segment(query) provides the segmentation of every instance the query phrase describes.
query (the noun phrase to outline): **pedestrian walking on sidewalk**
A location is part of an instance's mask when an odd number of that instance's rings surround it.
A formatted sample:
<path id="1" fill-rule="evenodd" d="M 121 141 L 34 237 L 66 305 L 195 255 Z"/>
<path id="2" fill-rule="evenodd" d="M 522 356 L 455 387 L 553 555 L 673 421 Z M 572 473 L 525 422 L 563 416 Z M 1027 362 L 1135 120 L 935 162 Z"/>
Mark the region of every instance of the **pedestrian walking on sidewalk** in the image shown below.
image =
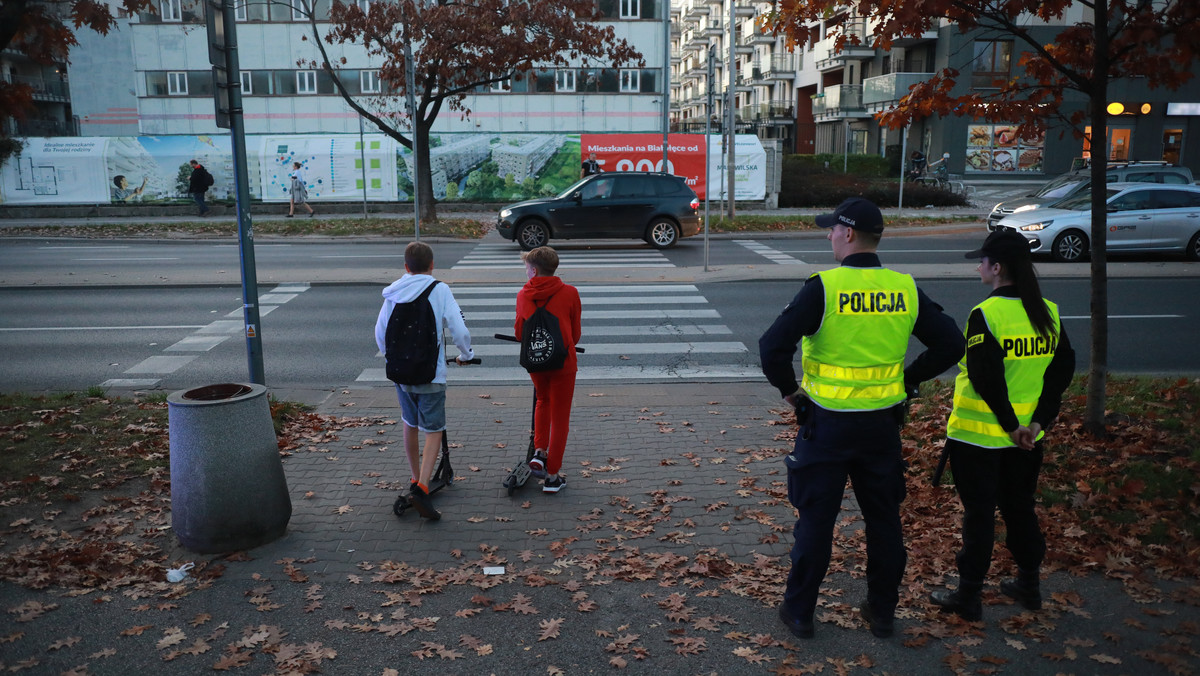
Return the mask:
<path id="1" fill-rule="evenodd" d="M 957 591 L 936 591 L 930 596 L 933 603 L 970 621 L 982 620 L 981 592 L 992 557 L 997 507 L 1006 525 L 1006 544 L 1018 567 L 1017 579 L 1001 582 L 1001 591 L 1032 611 L 1041 608 L 1040 567 L 1047 547 L 1035 511 L 1035 492 L 1043 456 L 1042 438 L 1060 411 L 1061 399 L 1073 376 L 1075 358 L 1055 304 L 1042 297 L 1025 236 L 1010 230 L 999 230 L 989 235 L 981 247 L 965 256 L 979 259 L 980 280 L 993 291 L 970 312 L 966 328 L 967 347 L 955 384 L 954 405 L 949 417 L 945 449 L 964 510 L 961 548 L 956 558 L 960 578 Z"/>
<path id="2" fill-rule="evenodd" d="M 198 215 L 203 216 L 209 213 L 212 210 L 206 206 L 205 199 L 205 193 L 214 183 L 214 178 L 196 159 L 192 159 L 189 163 L 193 170 L 189 178 L 189 193 L 197 205 L 199 210 Z"/>
<path id="3" fill-rule="evenodd" d="M 566 354 L 562 368 L 529 373 L 535 388 L 534 435 L 535 454 L 528 463 L 533 475 L 543 479 L 543 493 L 556 493 L 565 487 L 566 481 L 560 474 L 569 432 L 571 411 L 577 371 L 577 358 L 575 350 L 581 331 L 581 301 L 576 288 L 566 284 L 555 275 L 560 259 L 552 247 L 542 246 L 522 254 L 529 280 L 518 293 L 516 304 L 515 336 L 522 337 L 524 325 L 539 307 L 543 307 L 557 319 Z"/>
<path id="4" fill-rule="evenodd" d="M 290 182 L 289 189 L 289 212 L 286 216 L 290 218 L 294 216 L 295 207 L 301 204 L 308 212 L 311 219 L 315 214 L 314 210 L 307 202 L 307 194 L 306 179 L 300 162 L 293 162 L 293 170 L 289 175 Z"/>
<path id="5" fill-rule="evenodd" d="M 396 384 L 404 431 L 405 448 L 411 471 L 410 500 L 422 517 L 435 520 L 441 515 L 432 505 L 429 488 L 441 449 L 442 440 L 445 430 L 446 362 L 444 356 L 443 329 L 448 327 L 452 339 L 460 352 L 455 362 L 462 364 L 474 358 L 470 336 L 462 312 L 449 287 L 431 277 L 434 265 L 432 248 L 422 242 L 410 242 L 404 252 L 406 274 L 383 290 L 383 303 L 374 329 L 378 348 L 388 359 L 390 368 L 395 355 L 389 352 L 389 345 L 397 344 L 396 335 L 389 341 L 389 331 L 404 330 L 391 320 L 397 307 L 404 304 L 426 302 L 432 311 L 431 325 L 431 350 L 424 357 L 436 359 L 436 363 L 415 365 L 431 379 L 420 378 L 417 384 Z M 425 434 L 424 451 L 419 446 L 418 431 Z M 415 308 L 414 313 L 419 314 L 423 308 Z"/>
<path id="6" fill-rule="evenodd" d="M 832 213 L 816 216 L 816 225 L 827 229 L 834 257 L 842 266 L 813 274 L 759 341 L 762 371 L 796 411 L 800 427 L 793 453 L 786 457 L 789 500 L 798 512 L 791 555 L 792 564 L 778 615 L 794 636 L 811 638 L 819 588 L 830 563 L 834 528 L 849 476 L 867 528 L 867 598 L 859 609 L 871 632 L 881 639 L 892 635 L 899 587 L 907 561 L 898 509 L 906 494 L 900 436 L 908 397 L 914 396 L 920 382 L 935 377 L 956 363 L 964 352 L 964 339 L 953 319 L 919 289 L 911 276 L 883 268 L 876 251 L 885 226 L 878 206 L 862 198 L 850 198 Z M 928 348 L 905 368 L 904 361 L 911 334 Z M 798 385 L 792 359 L 801 346 L 803 378 Z"/>

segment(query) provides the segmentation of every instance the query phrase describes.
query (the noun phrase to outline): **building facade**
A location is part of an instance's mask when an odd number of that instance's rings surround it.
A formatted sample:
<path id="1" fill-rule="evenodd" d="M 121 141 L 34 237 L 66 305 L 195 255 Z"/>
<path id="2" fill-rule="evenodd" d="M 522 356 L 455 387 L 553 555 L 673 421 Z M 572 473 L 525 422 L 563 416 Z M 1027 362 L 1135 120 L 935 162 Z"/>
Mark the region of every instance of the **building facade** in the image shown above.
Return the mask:
<path id="1" fill-rule="evenodd" d="M 72 102 L 83 135 L 199 135 L 227 133 L 216 126 L 213 84 L 202 5 L 198 0 L 158 0 L 157 12 L 122 18 L 120 28 L 107 36 L 81 35 L 81 44 L 73 53 L 71 71 L 77 84 Z M 664 15 L 669 0 L 597 0 L 601 25 L 612 27 L 617 38 L 626 40 L 643 54 L 644 65 L 619 68 L 581 62 L 566 68 L 544 68 L 514 81 L 469 94 L 463 104 L 472 113 L 466 117 L 444 109 L 432 130 L 436 133 L 472 132 L 511 133 L 652 132 L 662 130 L 664 72 Z M 333 79 L 325 72 L 296 65 L 321 58 L 313 43 L 307 13 L 309 6 L 317 13 L 319 33 L 327 33 L 330 0 L 236 0 L 237 34 L 246 133 L 359 133 L 359 117 L 335 90 Z M 326 44 L 331 62 L 338 64 L 341 81 L 354 96 L 370 99 L 383 92 L 378 70 L 382 64 L 358 46 Z M 393 113 L 404 112 L 404 97 L 395 97 L 386 106 Z M 377 0 L 354 0 L 364 7 Z M 79 86 L 80 81 L 100 86 Z"/>
<path id="2" fill-rule="evenodd" d="M 981 178 L 1036 178 L 1063 173 L 1091 153 L 1085 141 L 1063 126 L 1052 127 L 1043 138 L 1017 139 L 1012 125 L 977 122 L 966 116 L 919 120 L 904 131 L 880 127 L 875 115 L 897 104 L 912 85 L 947 67 L 960 70 L 956 94 L 994 89 L 1002 82 L 1021 73 L 1017 63 L 1022 46 L 1009 40 L 959 31 L 955 25 L 942 25 L 919 36 L 900 38 L 886 51 L 870 46 L 870 25 L 848 8 L 811 27 L 811 44 L 789 51 L 783 39 L 762 32 L 756 21 L 773 9 L 775 3 L 755 0 L 674 0 L 672 7 L 672 125 L 682 131 L 703 132 L 706 117 L 711 111 L 714 131 L 724 126 L 730 90 L 730 24 L 732 20 L 733 105 L 737 132 L 757 134 L 762 139 L 782 139 L 785 152 L 878 154 L 899 159 L 905 133 L 909 150 L 919 149 L 931 159 L 949 153 L 950 172 Z M 1149 89 L 1139 80 L 1112 82 L 1109 101 L 1120 105 L 1121 113 L 1110 116 L 1106 160 L 1161 160 L 1184 164 L 1200 175 L 1200 78 L 1177 90 Z M 1051 41 L 1060 26 L 1086 20 L 1085 7 L 1076 4 L 1056 24 L 1032 29 Z M 829 34 L 832 29 L 860 38 L 860 45 L 849 42 L 839 51 Z M 1064 102 L 1064 113 L 1085 106 L 1083 99 Z"/>

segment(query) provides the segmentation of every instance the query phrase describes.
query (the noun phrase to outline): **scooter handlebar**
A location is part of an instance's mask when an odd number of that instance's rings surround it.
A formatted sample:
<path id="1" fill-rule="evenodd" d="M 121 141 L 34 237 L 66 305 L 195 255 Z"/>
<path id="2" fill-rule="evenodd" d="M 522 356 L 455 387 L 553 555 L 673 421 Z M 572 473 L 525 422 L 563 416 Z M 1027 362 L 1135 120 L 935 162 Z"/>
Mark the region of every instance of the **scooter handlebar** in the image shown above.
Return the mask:
<path id="1" fill-rule="evenodd" d="M 493 335 L 495 339 L 518 343 L 522 342 L 517 338 L 515 336 L 497 333 Z M 580 354 L 585 353 L 585 349 L 578 346 L 575 346 L 575 351 Z"/>

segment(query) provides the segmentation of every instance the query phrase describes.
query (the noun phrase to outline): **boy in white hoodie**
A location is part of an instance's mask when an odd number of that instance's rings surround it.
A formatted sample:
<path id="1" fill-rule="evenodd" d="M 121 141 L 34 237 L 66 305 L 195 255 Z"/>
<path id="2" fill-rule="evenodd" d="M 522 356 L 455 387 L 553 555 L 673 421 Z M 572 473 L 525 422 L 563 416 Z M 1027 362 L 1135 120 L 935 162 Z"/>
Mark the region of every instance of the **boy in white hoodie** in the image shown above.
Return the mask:
<path id="1" fill-rule="evenodd" d="M 460 351 L 456 361 L 461 364 L 474 358 L 470 336 L 462 312 L 447 284 L 437 284 L 428 296 L 438 327 L 438 359 L 435 377 L 431 383 L 419 385 L 396 385 L 405 429 L 405 447 L 412 473 L 411 500 L 421 517 L 437 520 L 441 514 L 432 507 L 428 489 L 440 450 L 445 427 L 446 366 L 442 341 L 443 328 L 449 328 L 452 339 Z M 376 341 L 381 353 L 386 354 L 386 330 L 395 304 L 413 301 L 436 281 L 431 274 L 433 270 L 433 252 L 429 246 L 419 241 L 407 244 L 404 256 L 406 274 L 385 288 L 382 293 L 384 299 L 375 328 Z M 425 433 L 424 453 L 419 453 L 418 430 Z"/>

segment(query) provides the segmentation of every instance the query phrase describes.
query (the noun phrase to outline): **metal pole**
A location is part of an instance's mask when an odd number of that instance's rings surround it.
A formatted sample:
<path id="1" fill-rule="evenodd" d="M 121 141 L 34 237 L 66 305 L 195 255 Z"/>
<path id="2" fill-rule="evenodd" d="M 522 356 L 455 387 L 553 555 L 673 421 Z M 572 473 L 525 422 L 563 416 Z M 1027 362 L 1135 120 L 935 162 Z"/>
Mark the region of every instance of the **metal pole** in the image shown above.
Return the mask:
<path id="1" fill-rule="evenodd" d="M 236 33 L 236 18 L 233 0 L 223 0 L 222 9 L 226 41 L 225 58 L 229 81 L 229 111 L 232 154 L 235 176 L 238 229 L 242 282 L 244 324 L 247 348 L 249 376 L 252 383 L 266 385 L 265 380 L 254 249 L 252 220 L 249 211 L 250 200 L 239 60 Z"/>
<path id="2" fill-rule="evenodd" d="M 849 118 L 844 119 L 844 163 L 843 172 L 848 174 L 848 156 L 850 143 L 849 136 Z"/>
<path id="3" fill-rule="evenodd" d="M 707 101 L 705 135 L 704 134 L 705 154 L 704 185 L 705 185 L 704 222 L 705 233 L 704 240 L 704 271 L 707 272 L 709 268 L 709 224 L 710 216 L 709 209 L 710 201 L 709 197 L 713 187 L 710 177 L 710 150 L 711 146 L 710 137 L 714 106 L 715 62 L 715 47 L 710 43 L 707 52 L 707 65 L 706 94 Z"/>
<path id="4" fill-rule="evenodd" d="M 411 40 L 411 35 L 408 31 L 408 24 L 403 15 L 403 9 L 405 5 L 401 2 L 401 19 L 405 26 L 405 41 L 404 45 L 406 89 L 408 112 L 410 124 L 413 159 L 413 170 L 410 177 L 412 181 L 414 190 L 414 239 L 420 241 L 420 191 L 418 178 L 420 169 L 420 150 L 417 131 L 418 123 L 417 118 L 418 112 L 416 107 L 414 89 L 416 85 L 415 67 L 413 63 Z"/>
<path id="5" fill-rule="evenodd" d="M 363 190 L 363 212 L 364 218 L 369 218 L 367 200 L 367 188 L 365 152 L 365 141 L 364 136 L 363 121 L 360 115 L 358 119 L 360 138 L 360 155 L 361 171 Z"/>
<path id="6" fill-rule="evenodd" d="M 668 157 L 669 141 L 670 80 L 670 69 L 671 53 L 670 30 L 671 22 L 670 18 L 671 0 L 664 0 L 662 4 L 664 13 L 663 20 L 663 72 L 662 84 L 663 120 L 662 125 L 663 145 L 662 172 L 671 173 Z"/>
<path id="7" fill-rule="evenodd" d="M 906 175 L 905 168 L 905 163 L 907 160 L 907 138 L 909 130 L 907 125 L 902 132 L 902 142 L 900 176 L 900 182 L 898 198 L 898 210 L 897 217 L 902 216 L 903 200 Z"/>
<path id="8" fill-rule="evenodd" d="M 729 56 L 728 79 L 728 105 L 727 116 L 729 142 L 727 148 L 727 174 L 728 218 L 732 224 L 735 214 L 735 133 L 735 112 L 734 107 L 736 87 L 736 60 L 734 27 L 735 5 L 735 0 L 729 0 L 728 29 L 729 42 L 728 51 Z"/>

